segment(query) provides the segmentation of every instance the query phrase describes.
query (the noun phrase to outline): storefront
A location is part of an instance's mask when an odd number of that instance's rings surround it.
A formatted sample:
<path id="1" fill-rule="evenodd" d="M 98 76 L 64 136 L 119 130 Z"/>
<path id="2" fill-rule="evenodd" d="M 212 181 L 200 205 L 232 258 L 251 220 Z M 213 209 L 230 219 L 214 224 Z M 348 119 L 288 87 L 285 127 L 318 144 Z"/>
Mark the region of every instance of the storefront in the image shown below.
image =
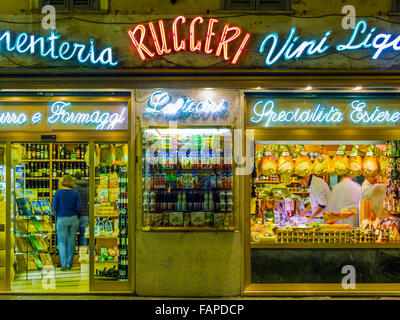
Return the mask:
<path id="1" fill-rule="evenodd" d="M 358 145 L 362 162 L 370 144 L 378 161 L 399 136 L 397 106 L 400 83 L 394 55 L 376 41 L 373 49 L 369 44 L 385 26 L 383 21 L 368 20 L 369 34 L 365 22 L 360 22 L 354 31 L 341 29 L 339 17 L 327 17 L 311 25 L 308 21 L 278 16 L 189 17 L 168 15 L 163 20 L 147 14 L 127 29 L 125 15 L 116 15 L 114 23 L 98 23 L 91 29 L 94 40 L 73 31 L 83 26 L 65 20 L 58 23 L 59 33 L 64 35 L 63 43 L 55 34 L 28 38 L 23 25 L 17 26 L 0 41 L 12 43 L 4 54 L 12 54 L 14 64 L 27 66 L 21 70 L 7 60 L 2 71 L 1 112 L 21 112 L 8 122 L 0 117 L 0 140 L 4 156 L 1 189 L 5 195 L 1 208 L 0 226 L 0 292 L 121 292 L 143 296 L 217 296 L 297 294 L 397 294 L 399 288 L 394 259 L 398 254 L 398 242 L 355 241 L 352 229 L 347 228 L 319 233 L 321 229 L 284 229 L 281 216 L 273 212 L 286 203 L 289 219 L 309 196 L 295 180 L 296 161 L 291 151 L 303 152 L 312 171 L 322 148 L 332 160 L 341 144 L 349 162 L 354 145 Z M 54 290 L 44 274 L 39 249 L 30 248 L 27 242 L 18 243 L 16 235 L 28 235 L 38 223 L 16 224 L 20 209 L 14 199 L 28 192 L 34 200 L 51 199 L 61 174 L 82 169 L 90 189 L 89 226 L 89 256 L 76 261 L 80 269 L 76 288 L 65 288 L 58 282 Z M 342 288 L 343 267 L 351 264 L 358 271 L 356 289 Z M 263 156 L 258 152 L 277 155 L 275 170 L 263 175 Z M 281 152 L 289 152 L 287 164 L 294 170 L 282 178 L 277 171 Z M 48 247 L 54 249 L 55 238 L 53 221 L 40 217 L 50 234 Z M 341 174 L 322 174 L 329 187 L 334 187 Z M 30 270 L 28 258 L 17 265 L 20 253 L 32 257 Z M 69 112 L 89 113 L 75 119 Z M 27 281 L 17 289 L 15 278 Z M 21 159 L 13 164 L 13 153 L 19 154 Z M 51 261 L 55 268 L 58 262 L 56 253 Z M 381 173 L 379 182 L 388 182 Z M 272 190 L 280 188 L 276 199 Z M 36 270 L 40 275 L 30 280 Z M 256 155 L 247 157 L 253 148 Z M 288 237 L 288 231 L 298 233 Z"/>
<path id="2" fill-rule="evenodd" d="M 16 91 L 3 94 L 1 98 L 2 110 L 2 197 L 1 224 L 2 236 L 0 244 L 2 257 L 1 262 L 1 291 L 20 293 L 80 293 L 92 291 L 132 292 L 133 279 L 132 240 L 128 225 L 133 225 L 130 207 L 131 192 L 130 145 L 131 92 L 40 91 L 28 92 Z M 79 249 L 75 249 L 72 270 L 61 271 L 60 265 L 59 229 L 52 205 L 54 194 L 60 188 L 59 181 L 66 174 L 73 176 L 82 183 L 86 196 L 82 201 L 82 212 L 87 214 L 88 225 L 79 230 Z"/>
<path id="3" fill-rule="evenodd" d="M 254 129 L 255 153 L 255 170 L 246 180 L 245 247 L 245 295 L 276 295 L 311 294 L 346 295 L 397 294 L 399 278 L 397 264 L 399 252 L 399 237 L 397 221 L 397 166 L 399 129 L 397 123 L 400 115 L 397 106 L 398 95 L 392 92 L 372 92 L 360 94 L 350 90 L 334 90 L 309 93 L 305 90 L 294 92 L 246 92 L 246 127 Z M 368 195 L 361 186 L 362 180 L 367 177 L 377 180 L 373 194 Z M 310 214 L 321 206 L 318 214 L 311 220 L 299 216 L 305 211 L 307 201 L 312 203 Z M 312 175 L 324 179 L 327 190 L 322 182 L 314 182 L 314 177 L 309 182 L 303 178 Z"/>

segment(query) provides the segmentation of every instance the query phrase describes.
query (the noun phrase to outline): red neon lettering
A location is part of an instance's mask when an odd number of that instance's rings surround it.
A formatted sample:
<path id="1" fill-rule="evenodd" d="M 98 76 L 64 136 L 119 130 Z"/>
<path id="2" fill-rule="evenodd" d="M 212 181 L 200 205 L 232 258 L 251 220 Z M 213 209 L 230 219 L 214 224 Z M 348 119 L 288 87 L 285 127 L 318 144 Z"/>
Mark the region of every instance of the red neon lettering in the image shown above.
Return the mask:
<path id="1" fill-rule="evenodd" d="M 190 50 L 193 52 L 197 51 L 201 51 L 201 44 L 202 46 L 201 40 L 196 41 L 196 45 L 194 44 L 195 40 L 195 32 L 194 27 L 196 22 L 199 21 L 199 24 L 201 24 L 205 21 L 204 20 L 202 17 L 198 16 L 199 17 L 194 18 L 191 23 L 190 26 Z"/>
<path id="2" fill-rule="evenodd" d="M 231 60 L 231 64 L 236 64 L 236 63 L 244 48 L 247 42 L 250 37 L 250 33 L 246 33 L 245 37 L 244 38 L 235 55 L 232 61 Z"/>
<path id="3" fill-rule="evenodd" d="M 224 53 L 224 57 L 225 61 L 230 59 L 228 55 L 228 43 L 234 40 L 240 35 L 241 31 L 242 30 L 238 27 L 229 27 L 229 24 L 226 24 L 223 30 L 219 44 L 215 56 L 220 56 L 223 47 Z M 235 34 L 230 37 L 230 38 L 226 40 L 227 33 L 231 31 L 235 31 Z"/>
<path id="4" fill-rule="evenodd" d="M 167 45 L 164 27 L 163 21 L 161 18 L 158 23 L 159 23 L 159 28 L 161 36 L 162 47 L 161 47 L 156 33 L 155 28 L 152 22 L 149 22 L 149 26 L 153 40 L 154 40 L 155 47 L 158 55 L 162 55 L 164 53 L 168 54 L 172 51 L 167 46 Z"/>
<path id="5" fill-rule="evenodd" d="M 186 44 L 185 40 L 181 40 L 179 46 L 178 45 L 177 25 L 177 23 L 180 19 L 181 20 L 181 24 L 184 24 L 186 20 L 184 16 L 179 16 L 174 20 L 172 28 L 173 36 L 173 43 L 174 49 L 177 53 L 178 52 L 182 50 L 185 50 Z"/>
<path id="6" fill-rule="evenodd" d="M 128 30 L 128 34 L 130 37 L 132 42 L 136 48 L 143 62 L 146 58 L 143 52 L 144 51 L 150 58 L 154 57 L 154 53 L 149 50 L 143 43 L 144 38 L 146 31 L 144 25 L 137 25 L 133 31 L 132 33 L 132 30 Z M 140 41 L 138 42 L 135 37 L 136 32 L 140 30 L 141 32 L 140 37 Z"/>
<path id="7" fill-rule="evenodd" d="M 204 48 L 205 53 L 210 54 L 211 54 L 213 50 L 211 48 L 210 50 L 211 38 L 216 34 L 212 31 L 213 27 L 213 24 L 219 22 L 219 20 L 211 18 L 209 20 L 208 28 L 205 45 L 205 50 Z"/>

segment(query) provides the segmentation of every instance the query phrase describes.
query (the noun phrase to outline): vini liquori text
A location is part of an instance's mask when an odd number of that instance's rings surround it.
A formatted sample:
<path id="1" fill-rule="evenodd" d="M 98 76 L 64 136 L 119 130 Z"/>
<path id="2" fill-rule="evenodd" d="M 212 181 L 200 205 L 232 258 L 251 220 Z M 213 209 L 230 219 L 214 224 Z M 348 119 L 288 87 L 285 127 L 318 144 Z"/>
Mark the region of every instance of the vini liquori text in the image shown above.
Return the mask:
<path id="1" fill-rule="evenodd" d="M 156 54 L 160 56 L 174 52 L 187 51 L 188 49 L 192 52 L 203 52 L 207 54 L 213 54 L 217 56 L 223 55 L 224 60 L 230 60 L 231 64 L 236 64 L 243 51 L 248 43 L 250 37 L 250 33 L 243 34 L 242 29 L 236 26 L 230 26 L 230 24 L 224 24 L 221 30 L 222 25 L 218 19 L 212 18 L 208 18 L 208 23 L 205 18 L 200 16 L 193 18 L 190 22 L 183 16 L 179 16 L 174 19 L 170 28 L 166 27 L 167 22 L 162 19 L 158 20 L 158 26 L 159 36 L 157 33 L 154 21 L 147 22 L 147 29 L 145 24 L 138 24 L 134 28 L 127 31 L 130 38 L 134 46 L 142 61 L 145 61 L 147 57 L 153 58 Z M 202 32 L 202 25 L 207 27 L 206 33 Z M 229 52 L 234 55 L 231 59 Z"/>

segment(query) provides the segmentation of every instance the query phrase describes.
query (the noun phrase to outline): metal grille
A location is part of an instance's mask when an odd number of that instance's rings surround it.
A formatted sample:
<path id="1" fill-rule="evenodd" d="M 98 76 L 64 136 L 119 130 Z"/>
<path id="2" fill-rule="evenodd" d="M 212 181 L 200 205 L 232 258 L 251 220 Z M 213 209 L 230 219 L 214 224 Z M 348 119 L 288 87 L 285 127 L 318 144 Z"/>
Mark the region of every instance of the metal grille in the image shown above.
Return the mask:
<path id="1" fill-rule="evenodd" d="M 57 9 L 82 9 L 99 10 L 99 0 L 40 0 L 40 4 L 41 6 L 48 5 L 52 5 Z"/>
<path id="2" fill-rule="evenodd" d="M 229 10 L 262 10 L 281 11 L 290 10 L 291 4 L 290 0 L 224 0 L 224 9 Z"/>

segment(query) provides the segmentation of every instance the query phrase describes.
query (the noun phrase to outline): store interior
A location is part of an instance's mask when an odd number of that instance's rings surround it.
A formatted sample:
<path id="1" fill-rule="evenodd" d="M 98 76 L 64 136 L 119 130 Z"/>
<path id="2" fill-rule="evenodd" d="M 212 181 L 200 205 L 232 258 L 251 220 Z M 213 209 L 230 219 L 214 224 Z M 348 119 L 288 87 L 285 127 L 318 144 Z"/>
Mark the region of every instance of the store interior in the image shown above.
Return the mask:
<path id="1" fill-rule="evenodd" d="M 397 141 L 299 141 L 294 144 L 260 141 L 255 141 L 255 165 L 252 177 L 251 216 L 251 240 L 253 244 L 268 243 L 344 243 L 349 244 L 400 241 L 398 226 L 388 217 L 397 207 L 398 195 L 395 187 L 398 180 L 392 175 L 397 173 Z M 304 184 L 304 178 L 312 175 L 322 178 L 327 184 L 331 192 L 328 206 L 322 210 L 321 214 L 311 220 L 302 214 L 310 200 L 310 185 Z M 335 186 L 346 178 L 350 178 L 356 184 L 352 190 L 359 193 L 354 201 L 357 205 L 351 208 L 340 207 L 340 200 L 335 198 Z M 374 196 L 371 208 L 371 200 L 362 200 L 361 187 L 367 177 L 374 177 Z"/>
<path id="2" fill-rule="evenodd" d="M 82 292 L 88 292 L 90 287 L 90 261 L 93 261 L 93 281 L 115 281 L 126 282 L 128 278 L 128 243 L 127 239 L 128 207 L 128 149 L 126 143 L 94 143 L 94 170 L 90 170 L 89 144 L 84 142 L 47 143 L 41 142 L 11 143 L 11 152 L 11 289 L 15 292 L 39 292 L 43 290 Z M 81 224 L 76 236 L 76 245 L 72 268 L 68 270 L 61 270 L 57 238 L 56 215 L 52 207 L 53 196 L 59 188 L 59 180 L 66 174 L 73 176 L 89 194 L 91 173 L 94 174 L 94 194 L 93 213 L 89 214 L 90 208 L 88 198 L 81 203 L 83 212 L 94 219 L 92 232 L 88 223 Z M 5 196 L 5 176 L 3 167 L 2 192 Z M 89 240 L 92 233 L 94 250 L 89 250 Z M 89 257 L 89 252 L 93 252 L 93 258 Z"/>

